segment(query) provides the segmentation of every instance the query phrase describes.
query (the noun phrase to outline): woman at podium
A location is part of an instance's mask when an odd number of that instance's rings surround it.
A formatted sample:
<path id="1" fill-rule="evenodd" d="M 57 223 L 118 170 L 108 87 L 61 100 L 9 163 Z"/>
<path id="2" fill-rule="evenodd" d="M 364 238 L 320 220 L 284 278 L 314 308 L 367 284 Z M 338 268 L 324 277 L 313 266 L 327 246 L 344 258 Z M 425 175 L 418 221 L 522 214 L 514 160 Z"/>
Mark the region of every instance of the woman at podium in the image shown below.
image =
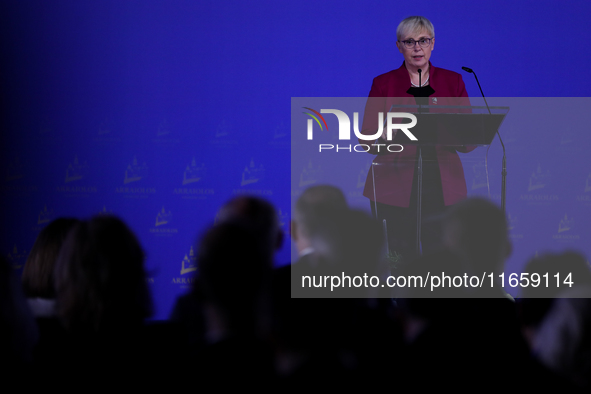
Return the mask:
<path id="1" fill-rule="evenodd" d="M 453 147 L 441 145 L 421 146 L 409 144 L 410 140 L 400 131 L 390 141 L 386 141 L 385 128 L 384 133 L 375 144 L 399 144 L 404 146 L 402 152 L 392 153 L 383 148 L 378 152 L 374 146 L 370 152 L 377 155 L 369 171 L 364 188 L 364 196 L 370 199 L 372 212 L 379 220 L 386 219 L 388 235 L 389 249 L 401 255 L 405 262 L 417 257 L 418 158 L 420 153 L 422 160 L 421 244 L 423 253 L 437 246 L 442 236 L 433 218 L 443 213 L 447 207 L 467 197 L 467 191 L 462 164 L 457 152 L 467 152 L 474 149 L 460 146 Z M 409 112 L 408 109 L 396 109 L 391 105 L 415 105 L 415 112 L 429 111 L 416 105 L 428 105 L 433 112 L 433 106 L 449 103 L 449 97 L 468 97 L 461 75 L 455 72 L 433 66 L 430 61 L 435 41 L 434 28 L 429 19 L 419 16 L 405 18 L 398 26 L 396 46 L 405 59 L 399 68 L 374 78 L 366 106 L 362 129 L 363 134 L 375 134 L 380 127 L 377 112 Z M 470 105 L 467 98 L 464 105 Z"/>

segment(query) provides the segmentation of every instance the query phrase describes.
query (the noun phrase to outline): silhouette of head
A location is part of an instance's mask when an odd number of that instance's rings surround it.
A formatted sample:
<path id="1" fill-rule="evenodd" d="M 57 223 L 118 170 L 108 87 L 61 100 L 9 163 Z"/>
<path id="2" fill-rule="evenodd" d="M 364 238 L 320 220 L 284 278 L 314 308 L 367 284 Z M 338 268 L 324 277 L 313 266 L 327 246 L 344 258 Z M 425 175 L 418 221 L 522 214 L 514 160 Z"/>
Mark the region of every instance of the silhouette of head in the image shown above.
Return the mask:
<path id="1" fill-rule="evenodd" d="M 283 234 L 280 228 L 280 224 L 277 212 L 273 205 L 265 199 L 253 196 L 240 196 L 232 199 L 225 204 L 220 210 L 216 224 L 232 222 L 242 222 L 255 232 L 257 237 L 271 253 L 277 250 L 281 247 L 283 239 Z"/>
<path id="2" fill-rule="evenodd" d="M 501 269 L 504 262 L 511 252 L 511 244 L 508 238 L 507 223 L 503 211 L 495 204 L 485 198 L 469 198 L 453 206 L 444 221 L 444 245 L 462 257 L 474 271 L 496 272 Z"/>
<path id="3" fill-rule="evenodd" d="M 313 224 L 311 223 L 323 212 L 347 209 L 348 207 L 344 194 L 339 188 L 329 185 L 318 185 L 306 189 L 300 196 L 296 202 L 294 213 L 294 217 L 291 224 L 291 235 L 295 242 L 299 252 L 309 247 L 310 228 Z"/>
<path id="4" fill-rule="evenodd" d="M 112 216 L 99 216 L 77 224 L 66 239 L 57 261 L 55 275 L 57 299 L 56 309 L 66 328 L 76 331 L 87 331 L 100 332 L 114 328 L 121 329 L 129 325 L 139 324 L 151 313 L 151 303 L 144 268 L 144 254 L 136 237 L 122 220 Z"/>
<path id="5" fill-rule="evenodd" d="M 73 218 L 58 218 L 50 223 L 39 233 L 28 257 L 23 270 L 22 279 L 23 288 L 27 297 L 36 297 L 50 299 L 55 297 L 54 282 L 54 266 L 62 245 L 68 233 L 79 221 Z"/>

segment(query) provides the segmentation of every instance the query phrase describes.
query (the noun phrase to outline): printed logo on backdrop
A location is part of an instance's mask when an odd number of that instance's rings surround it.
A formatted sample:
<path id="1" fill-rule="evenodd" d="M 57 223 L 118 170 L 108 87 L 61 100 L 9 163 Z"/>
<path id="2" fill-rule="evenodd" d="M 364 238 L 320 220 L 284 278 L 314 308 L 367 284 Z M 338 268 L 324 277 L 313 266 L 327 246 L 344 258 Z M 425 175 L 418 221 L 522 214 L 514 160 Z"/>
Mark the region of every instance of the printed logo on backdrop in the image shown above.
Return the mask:
<path id="1" fill-rule="evenodd" d="M 501 198 L 501 194 L 499 193 L 491 193 L 489 198 L 493 201 L 498 203 L 500 206 Z"/>
<path id="2" fill-rule="evenodd" d="M 157 136 L 160 137 L 166 136 L 170 134 L 170 128 L 165 118 L 160 124 L 157 130 Z"/>
<path id="3" fill-rule="evenodd" d="M 87 175 L 88 177 L 89 167 L 86 161 L 79 160 L 78 156 L 75 154 L 73 161 L 69 162 L 65 172 L 64 185 L 55 187 L 55 192 L 64 193 L 63 195 L 67 197 L 87 197 L 91 194 L 97 193 L 97 186 L 88 185 Z M 80 182 L 84 180 L 86 182 Z"/>
<path id="4" fill-rule="evenodd" d="M 290 146 L 289 134 L 289 128 L 285 126 L 284 122 L 282 122 L 276 126 L 273 133 L 273 137 L 268 143 L 269 145 L 278 146 L 283 146 L 287 147 Z"/>
<path id="5" fill-rule="evenodd" d="M 556 145 L 556 149 L 557 153 L 580 153 L 583 149 L 584 144 L 577 143 L 578 138 L 575 132 L 568 126 L 564 127 L 563 125 L 562 129 L 562 133 L 560 139 L 560 143 Z"/>
<path id="6" fill-rule="evenodd" d="M 96 128 L 97 131 L 93 139 L 94 142 L 101 142 L 105 143 L 116 142 L 121 142 L 121 137 L 114 135 L 113 130 L 113 123 L 111 117 L 106 117 Z"/>
<path id="7" fill-rule="evenodd" d="M 366 181 L 367 173 L 368 175 L 371 165 L 371 163 L 367 163 L 364 169 L 360 169 L 358 173 L 356 187 L 356 189 L 364 189 Z"/>
<path id="8" fill-rule="evenodd" d="M 44 208 L 39 212 L 38 217 L 37 224 L 39 225 L 48 223 L 53 220 L 55 216 L 52 208 L 51 210 L 47 208 L 47 205 L 44 205 Z"/>
<path id="9" fill-rule="evenodd" d="M 533 172 L 529 179 L 528 193 L 529 192 L 539 189 L 544 188 L 550 177 L 550 173 L 547 169 L 544 173 L 542 170 L 541 165 L 538 165 L 537 170 Z"/>
<path id="10" fill-rule="evenodd" d="M 113 215 L 113 211 L 107 209 L 106 205 L 104 205 L 102 209 L 95 215 L 100 216 L 109 216 Z"/>
<path id="11" fill-rule="evenodd" d="M 88 165 L 86 161 L 83 163 L 79 162 L 78 158 L 76 155 L 73 162 L 69 163 L 68 167 L 66 170 L 65 183 L 68 183 L 80 180 L 87 176 L 88 169 Z"/>
<path id="12" fill-rule="evenodd" d="M 188 255 L 186 254 L 181 262 L 180 273 L 181 277 L 176 277 L 172 278 L 172 283 L 174 284 L 181 285 L 180 288 L 187 288 L 194 282 L 194 277 L 191 275 L 184 276 L 184 275 L 197 271 L 197 265 L 196 258 L 192 245 Z"/>
<path id="13" fill-rule="evenodd" d="M 13 250 L 5 256 L 6 258 L 10 266 L 11 266 L 15 269 L 19 269 L 23 267 L 26 262 L 29 253 L 25 250 L 20 250 L 20 252 L 15 244 Z"/>
<path id="14" fill-rule="evenodd" d="M 48 209 L 46 204 L 45 206 L 44 204 L 44 208 L 41 210 L 39 212 L 36 223 L 32 228 L 33 232 L 38 232 L 42 230 L 46 224 L 47 225 L 50 222 L 55 218 L 55 215 L 53 209 Z"/>
<path id="15" fill-rule="evenodd" d="M 259 182 L 260 180 L 264 179 L 265 174 L 265 170 L 262 164 L 255 166 L 254 159 L 251 159 L 250 165 L 245 167 L 242 173 L 242 179 L 240 185 L 243 186 L 250 184 Z"/>
<path id="16" fill-rule="evenodd" d="M 41 136 L 48 136 L 52 133 L 53 129 L 48 121 L 49 120 L 45 120 L 39 123 L 39 133 L 37 133 Z"/>
<path id="17" fill-rule="evenodd" d="M 390 112 L 386 114 L 382 112 L 378 112 L 378 122 L 379 128 L 376 133 L 369 135 L 362 134 L 359 130 L 359 112 L 353 112 L 353 131 L 356 138 L 368 142 L 359 144 L 346 144 L 346 141 L 350 141 L 352 137 L 351 128 L 351 119 L 345 112 L 337 109 L 320 109 L 320 112 L 308 107 L 302 107 L 310 112 L 302 112 L 310 117 L 307 120 L 306 138 L 310 141 L 314 139 L 314 124 L 317 124 L 321 132 L 325 130 L 328 132 L 328 127 L 325 117 L 321 114 L 332 114 L 336 116 L 338 121 L 338 133 L 339 143 L 335 144 L 322 143 L 318 144 L 318 152 L 323 153 L 330 151 L 335 152 L 348 152 L 367 153 L 373 148 L 380 152 L 387 152 L 395 153 L 403 151 L 403 146 L 399 144 L 379 144 L 374 143 L 384 132 L 385 126 L 386 138 L 387 141 L 392 141 L 394 135 L 394 131 L 402 131 L 411 141 L 418 141 L 410 129 L 418 124 L 416 116 L 410 113 L 404 113 Z M 410 122 L 396 123 L 398 119 L 403 119 L 410 120 Z"/>
<path id="18" fill-rule="evenodd" d="M 186 166 L 186 168 L 183 174 L 183 180 L 182 184 L 185 185 L 197 182 L 201 180 L 205 174 L 205 165 L 206 164 L 202 163 L 198 166 L 194 157 L 193 158 L 191 164 Z"/>
<path id="19" fill-rule="evenodd" d="M 132 161 L 127 166 L 124 172 L 123 181 L 123 186 L 115 187 L 115 192 L 122 195 L 126 198 L 146 198 L 150 195 L 154 195 L 157 190 L 153 187 L 146 187 L 144 182 L 148 175 L 148 171 L 149 169 L 146 162 L 139 162 L 135 155 Z"/>
<path id="20" fill-rule="evenodd" d="M 163 119 L 156 128 L 156 137 L 152 139 L 152 142 L 159 146 L 172 146 L 176 145 L 180 143 L 180 138 L 174 138 L 174 134 L 171 132 L 171 128 L 169 124 L 166 119 Z"/>
<path id="21" fill-rule="evenodd" d="M 363 192 L 365 185 L 366 179 L 370 171 L 371 165 L 371 161 L 368 161 L 365 166 L 358 171 L 355 186 L 352 190 L 347 191 L 347 198 L 352 202 L 365 202 L 367 199 L 363 196 Z"/>
<path id="22" fill-rule="evenodd" d="M 278 215 L 280 226 L 284 231 L 287 231 L 288 230 L 290 221 L 289 220 L 289 215 L 287 212 L 283 212 L 280 208 L 278 211 Z"/>
<path id="23" fill-rule="evenodd" d="M 214 195 L 215 193 L 214 189 L 210 187 L 203 187 L 203 181 L 207 174 L 207 169 L 204 163 L 197 164 L 196 158 L 194 156 L 191 162 L 185 166 L 182 176 L 182 187 L 173 188 L 173 194 L 180 196 L 184 199 L 205 199 Z"/>
<path id="24" fill-rule="evenodd" d="M 520 194 L 520 200 L 525 202 L 529 205 L 542 205 L 540 206 L 548 205 L 559 200 L 559 198 L 557 194 L 550 191 L 547 186 L 552 178 L 549 170 L 543 170 L 542 166 L 539 163 L 537 167 L 532 173 L 529 178 L 527 189 L 528 193 Z"/>
<path id="25" fill-rule="evenodd" d="M 559 220 L 558 225 L 557 232 L 553 235 L 553 239 L 560 242 L 570 242 L 580 240 L 580 235 L 576 231 L 574 218 L 572 216 L 570 217 L 565 213 L 564 217 Z"/>
<path id="26" fill-rule="evenodd" d="M 583 190 L 583 193 L 577 195 L 576 197 L 576 201 L 581 203 L 586 206 L 591 206 L 591 171 L 586 178 Z"/>
<path id="27" fill-rule="evenodd" d="M 472 191 L 480 189 L 479 191 L 488 191 L 488 184 L 487 180 L 486 167 L 484 161 L 480 161 L 472 166 L 473 176 L 471 189 Z"/>
<path id="28" fill-rule="evenodd" d="M 519 232 L 519 225 L 518 227 L 519 222 L 517 218 L 509 213 L 508 214 L 507 219 L 509 235 L 509 238 L 514 241 L 523 239 L 523 234 Z"/>
<path id="29" fill-rule="evenodd" d="M 31 137 L 31 141 L 49 143 L 54 142 L 58 142 L 62 140 L 62 136 L 56 133 L 54 127 L 48 119 L 44 119 L 39 122 L 38 131 L 36 135 Z"/>
<path id="30" fill-rule="evenodd" d="M 519 143 L 522 132 L 522 127 L 515 127 L 511 125 L 503 125 L 502 132 L 503 140 L 507 149 L 521 148 L 521 145 Z"/>
<path id="31" fill-rule="evenodd" d="M 171 227 L 172 217 L 171 211 L 167 211 L 164 206 L 156 215 L 155 221 L 155 225 L 149 229 L 149 232 L 157 236 L 170 236 L 178 234 L 178 228 Z"/>
<path id="32" fill-rule="evenodd" d="M 302 188 L 306 188 L 319 182 L 321 178 L 323 173 L 322 168 L 320 165 L 315 166 L 310 158 L 307 165 L 301 170 L 298 187 Z"/>
<path id="33" fill-rule="evenodd" d="M 128 165 L 125 171 L 124 184 L 126 184 L 139 181 L 147 175 L 148 168 L 145 162 L 141 165 L 138 163 L 136 155 L 134 157 L 132 163 Z"/>
<path id="34" fill-rule="evenodd" d="M 4 180 L 5 182 L 2 186 L 2 191 L 9 195 L 16 196 L 25 195 L 32 192 L 38 192 L 38 186 L 27 184 L 22 184 L 22 181 L 26 179 L 25 174 L 25 166 L 18 156 L 7 162 Z"/>
<path id="35" fill-rule="evenodd" d="M 230 124 L 224 119 L 217 125 L 213 131 L 212 136 L 214 137 L 210 141 L 211 144 L 231 145 L 238 144 L 238 141 L 235 136 L 236 136 L 235 130 L 233 130 Z"/>
<path id="36" fill-rule="evenodd" d="M 256 164 L 254 159 L 251 159 L 250 164 L 244 167 L 244 169 L 241 174 L 240 184 L 241 188 L 232 191 L 233 194 L 249 194 L 263 196 L 269 196 L 273 194 L 273 191 L 269 189 L 261 189 L 259 185 L 265 178 L 265 174 L 266 172 L 263 164 Z M 247 188 L 243 188 L 241 187 L 250 186 Z M 251 185 L 254 188 L 250 188 Z"/>
<path id="37" fill-rule="evenodd" d="M 5 181 L 8 182 L 14 181 L 20 179 L 24 177 L 24 164 L 19 160 L 21 159 L 17 157 L 10 161 L 6 170 L 6 174 Z"/>

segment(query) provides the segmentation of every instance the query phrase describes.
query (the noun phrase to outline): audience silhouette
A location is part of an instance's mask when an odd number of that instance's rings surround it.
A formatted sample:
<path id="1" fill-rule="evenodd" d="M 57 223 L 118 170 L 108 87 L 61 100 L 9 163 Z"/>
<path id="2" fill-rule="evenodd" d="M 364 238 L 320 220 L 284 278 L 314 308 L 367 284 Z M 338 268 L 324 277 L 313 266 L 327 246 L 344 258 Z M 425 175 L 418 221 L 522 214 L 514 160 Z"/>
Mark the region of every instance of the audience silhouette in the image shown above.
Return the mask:
<path id="1" fill-rule="evenodd" d="M 41 231 L 27 260 L 20 287 L 7 262 L 0 263 L 0 355 L 11 373 L 33 372 L 40 386 L 73 387 L 74 381 L 62 381 L 63 370 L 98 387 L 144 381 L 146 374 L 167 383 L 182 370 L 194 371 L 200 384 L 227 387 L 237 383 L 264 389 L 294 389 L 326 386 L 337 390 L 394 386 L 398 390 L 502 390 L 506 391 L 589 390 L 591 368 L 591 272 L 584 256 L 574 252 L 537 256 L 527 263 L 524 274 L 570 277 L 575 285 L 568 288 L 550 281 L 548 286 L 525 288 L 516 301 L 506 293 L 498 279 L 511 252 L 505 216 L 498 206 L 484 198 L 470 198 L 455 205 L 441 219 L 443 234 L 442 249 L 431 251 L 411 262 L 394 266 L 388 263 L 381 226 L 366 213 L 349 207 L 341 190 L 328 184 L 307 188 L 295 203 L 290 233 L 299 257 L 289 266 L 274 268 L 274 257 L 284 241 L 277 213 L 270 201 L 248 195 L 231 199 L 220 210 L 216 221 L 196 242 L 197 269 L 191 291 L 178 298 L 168 322 L 146 322 L 152 311 L 152 300 L 146 281 L 143 249 L 132 231 L 116 216 L 99 216 L 83 221 L 63 218 L 55 220 Z M 382 285 L 391 278 L 446 277 L 486 277 L 487 286 L 398 286 L 392 290 Z M 183 388 L 193 388 L 189 381 Z"/>

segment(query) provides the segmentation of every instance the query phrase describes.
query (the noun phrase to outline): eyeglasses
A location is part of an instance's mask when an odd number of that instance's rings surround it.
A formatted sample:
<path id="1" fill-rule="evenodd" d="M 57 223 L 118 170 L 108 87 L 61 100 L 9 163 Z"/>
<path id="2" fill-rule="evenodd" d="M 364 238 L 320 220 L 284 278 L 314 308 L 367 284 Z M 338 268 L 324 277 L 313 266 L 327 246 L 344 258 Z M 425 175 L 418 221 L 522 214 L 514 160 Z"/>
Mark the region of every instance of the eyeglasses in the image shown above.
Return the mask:
<path id="1" fill-rule="evenodd" d="M 407 49 L 412 49 L 414 48 L 416 43 L 418 43 L 420 47 L 425 48 L 429 46 L 431 42 L 432 38 L 421 38 L 420 40 L 416 41 L 412 39 L 401 41 L 398 42 L 402 42 Z"/>

